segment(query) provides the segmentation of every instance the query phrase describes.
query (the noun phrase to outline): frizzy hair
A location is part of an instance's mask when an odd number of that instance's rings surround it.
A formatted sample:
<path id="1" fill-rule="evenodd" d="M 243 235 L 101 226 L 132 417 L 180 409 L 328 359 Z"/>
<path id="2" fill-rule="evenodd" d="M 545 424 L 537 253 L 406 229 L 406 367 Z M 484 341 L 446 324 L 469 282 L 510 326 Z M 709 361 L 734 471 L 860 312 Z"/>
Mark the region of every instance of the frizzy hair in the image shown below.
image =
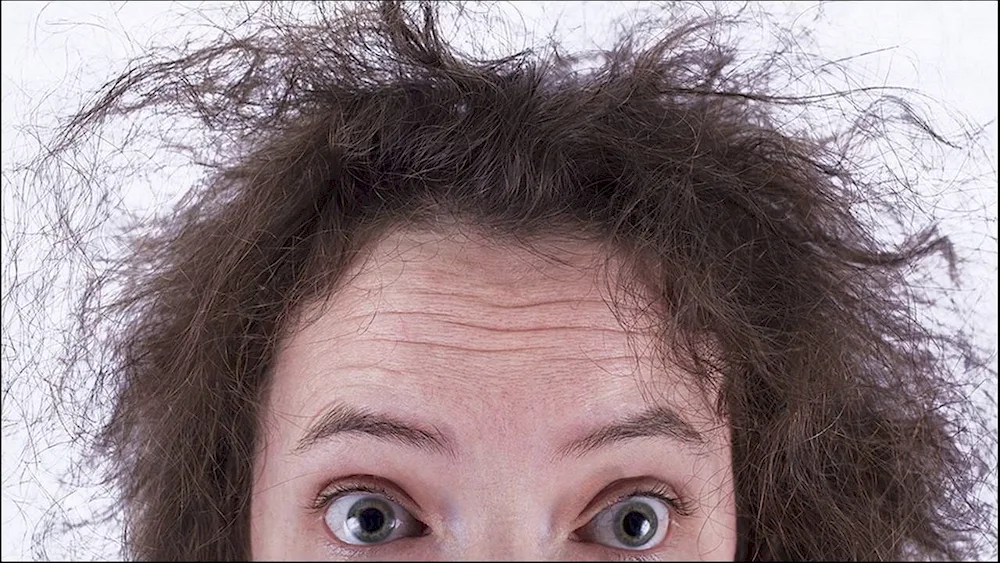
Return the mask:
<path id="1" fill-rule="evenodd" d="M 205 172 L 174 211 L 130 232 L 130 257 L 94 275 L 78 311 L 93 400 L 112 405 L 91 454 L 104 463 L 125 521 L 124 552 L 135 559 L 248 559 L 249 501 L 262 395 L 281 335 L 294 327 L 303 304 L 326 297 L 373 241 L 398 225 L 434 226 L 451 221 L 518 245 L 558 234 L 590 239 L 619 252 L 636 280 L 666 311 L 662 341 L 684 357 L 694 382 L 718 392 L 718 412 L 731 422 L 741 557 L 753 560 L 878 560 L 973 557 L 996 536 L 992 507 L 976 494 L 991 469 L 990 445 L 966 385 L 992 370 L 969 338 L 922 323 L 914 308 L 927 300 L 913 280 L 921 264 L 943 264 L 957 277 L 955 248 L 931 226 L 915 229 L 895 245 L 880 240 L 859 207 L 888 216 L 906 211 L 899 184 L 867 176 L 855 149 L 897 115 L 899 122 L 930 137 L 936 135 L 900 96 L 888 91 L 840 136 L 790 124 L 783 116 L 848 94 L 785 96 L 768 82 L 782 60 L 762 58 L 748 69 L 723 39 L 739 18 L 682 12 L 643 23 L 656 39 L 641 45 L 635 25 L 590 69 L 555 48 L 545 57 L 531 50 L 492 60 L 462 54 L 443 37 L 440 4 L 387 2 L 317 5 L 306 12 L 268 3 L 208 44 L 140 58 L 63 127 L 44 162 L 47 167 L 105 127 L 144 114 L 185 120 L 204 137 L 185 147 Z M 113 285 L 113 302 L 99 298 Z M 716 344 L 706 353 L 705 334 Z"/>

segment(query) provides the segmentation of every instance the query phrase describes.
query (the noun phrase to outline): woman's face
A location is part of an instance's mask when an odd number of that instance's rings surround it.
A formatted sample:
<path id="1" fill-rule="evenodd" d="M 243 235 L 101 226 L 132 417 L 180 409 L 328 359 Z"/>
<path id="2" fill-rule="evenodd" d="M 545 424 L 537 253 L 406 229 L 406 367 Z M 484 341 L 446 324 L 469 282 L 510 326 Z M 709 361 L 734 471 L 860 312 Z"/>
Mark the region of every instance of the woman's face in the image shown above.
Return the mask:
<path id="1" fill-rule="evenodd" d="M 255 559 L 682 559 L 733 559 L 737 544 L 728 426 L 708 406 L 714 398 L 701 395 L 677 367 L 659 361 L 649 334 L 624 329 L 606 302 L 607 288 L 599 250 L 584 243 L 552 243 L 545 251 L 563 263 L 542 259 L 532 252 L 455 236 L 399 231 L 376 244 L 370 259 L 355 269 L 321 315 L 290 335 L 279 352 L 267 401 L 252 497 L 252 554 Z"/>

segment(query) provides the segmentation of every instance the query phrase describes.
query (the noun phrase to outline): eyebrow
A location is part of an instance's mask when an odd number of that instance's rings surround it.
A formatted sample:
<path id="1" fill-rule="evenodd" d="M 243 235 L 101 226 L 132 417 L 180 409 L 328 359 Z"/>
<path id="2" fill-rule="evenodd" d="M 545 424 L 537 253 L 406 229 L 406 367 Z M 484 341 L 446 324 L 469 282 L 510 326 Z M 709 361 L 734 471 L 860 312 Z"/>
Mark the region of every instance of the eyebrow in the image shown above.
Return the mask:
<path id="1" fill-rule="evenodd" d="M 660 405 L 630 416 L 620 421 L 598 429 L 583 437 L 572 441 L 558 450 L 558 457 L 574 456 L 578 458 L 599 449 L 630 440 L 649 437 L 667 437 L 689 445 L 703 445 L 708 442 L 705 437 L 679 415 L 677 411 L 669 407 Z"/>
<path id="2" fill-rule="evenodd" d="M 433 428 L 425 428 L 386 415 L 373 413 L 363 409 L 338 403 L 312 424 L 298 442 L 292 453 L 300 454 L 339 434 L 359 434 L 376 438 L 385 441 L 398 443 L 431 453 L 455 456 L 455 451 L 450 441 L 440 432 Z M 582 457 L 599 449 L 630 440 L 649 437 L 666 437 L 691 445 L 704 445 L 707 441 L 705 437 L 687 422 L 672 408 L 665 406 L 656 406 L 598 429 L 561 447 L 557 452 L 558 457 Z"/>
<path id="3" fill-rule="evenodd" d="M 301 454 L 332 437 L 341 434 L 360 434 L 390 442 L 394 442 L 437 454 L 446 454 L 454 455 L 454 451 L 449 441 L 442 433 L 432 428 L 425 428 L 385 415 L 372 413 L 363 409 L 342 404 L 338 404 L 331 408 L 320 418 L 311 425 L 291 452 Z"/>

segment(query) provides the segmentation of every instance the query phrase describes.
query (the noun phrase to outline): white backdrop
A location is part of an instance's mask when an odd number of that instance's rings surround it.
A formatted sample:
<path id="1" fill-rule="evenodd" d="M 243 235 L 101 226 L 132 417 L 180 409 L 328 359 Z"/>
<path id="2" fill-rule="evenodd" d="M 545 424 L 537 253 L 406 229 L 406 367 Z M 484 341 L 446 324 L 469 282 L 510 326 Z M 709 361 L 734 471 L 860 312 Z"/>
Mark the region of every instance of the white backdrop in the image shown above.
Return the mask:
<path id="1" fill-rule="evenodd" d="M 940 116 L 946 124 L 955 119 L 986 126 L 979 136 L 980 151 L 954 165 L 959 174 L 985 174 L 976 188 L 935 186 L 941 192 L 924 194 L 948 233 L 958 242 L 959 250 L 973 258 L 964 271 L 968 280 L 955 297 L 970 314 L 961 324 L 978 332 L 982 345 L 997 350 L 997 2 L 871 2 L 822 4 L 799 2 L 769 5 L 780 16 L 813 28 L 822 56 L 832 60 L 870 53 L 851 62 L 855 80 L 863 84 L 914 87 L 942 103 Z M 73 109 L 151 41 L 168 42 L 179 21 L 197 21 L 200 2 L 2 2 L 2 77 L 3 221 L 24 230 L 43 226 L 46 220 L 29 201 L 19 197 L 7 170 L 11 163 L 26 157 L 38 148 L 36 136 L 54 125 L 56 116 Z M 20 253 L 16 277 L 4 257 L 4 331 L 18 330 L 29 338 L 4 339 L 3 361 L 2 556 L 4 560 L 32 557 L 32 533 L 55 503 L 72 514 L 75 495 L 57 487 L 56 476 L 67 458 L 70 447 L 25 423 L 39 413 L 44 387 L 13 377 L 25 346 L 39 359 L 58 347 L 46 340 L 49 326 L 14 326 L 16 319 L 9 310 L 25 305 L 8 299 L 10 284 L 40 266 L 30 252 L 45 253 L 44 245 Z M 512 14 L 512 23 L 547 35 L 557 19 L 568 48 L 604 46 L 611 18 L 634 5 L 627 2 L 518 2 L 516 6 L 501 6 L 498 13 Z M 89 558 L 115 559 L 116 530 L 86 537 L 93 546 L 77 553 Z M 156 205 L 166 196 L 139 188 L 125 199 L 138 207 Z M 4 253 L 11 252 L 10 240 L 4 239 Z M 46 322 L 58 323 L 55 313 Z"/>

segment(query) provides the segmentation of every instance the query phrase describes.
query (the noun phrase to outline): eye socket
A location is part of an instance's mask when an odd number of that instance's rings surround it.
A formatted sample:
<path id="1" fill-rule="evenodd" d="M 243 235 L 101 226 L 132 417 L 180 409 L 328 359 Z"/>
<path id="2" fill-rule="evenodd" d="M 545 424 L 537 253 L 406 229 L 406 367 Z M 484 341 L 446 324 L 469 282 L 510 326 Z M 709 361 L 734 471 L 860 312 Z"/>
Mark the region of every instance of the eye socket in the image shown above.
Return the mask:
<path id="1" fill-rule="evenodd" d="M 669 526 L 670 508 L 669 504 L 663 500 L 652 496 L 637 495 L 629 497 L 610 506 L 599 513 L 577 532 L 581 539 L 598 543 L 613 548 L 631 550 L 647 550 L 656 547 L 664 540 Z"/>
<path id="2" fill-rule="evenodd" d="M 353 545 L 371 545 L 382 544 L 408 537 L 413 537 L 422 535 L 426 527 L 399 504 L 377 493 L 359 491 L 344 494 L 331 501 L 324 515 L 325 524 L 337 538 L 345 543 Z"/>

